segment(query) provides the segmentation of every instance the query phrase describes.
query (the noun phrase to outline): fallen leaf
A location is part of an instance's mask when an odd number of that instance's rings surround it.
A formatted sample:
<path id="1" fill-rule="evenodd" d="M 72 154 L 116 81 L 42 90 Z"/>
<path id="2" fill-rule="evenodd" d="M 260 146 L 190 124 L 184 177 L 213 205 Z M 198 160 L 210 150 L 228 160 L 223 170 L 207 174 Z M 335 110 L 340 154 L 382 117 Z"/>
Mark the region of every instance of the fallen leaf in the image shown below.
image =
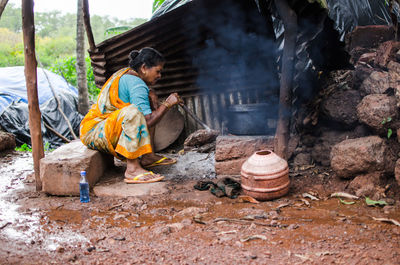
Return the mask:
<path id="1" fill-rule="evenodd" d="M 379 218 L 371 217 L 375 220 L 378 221 L 391 223 L 395 225 L 400 226 L 400 222 L 397 221 L 393 219 L 383 218 Z"/>
<path id="2" fill-rule="evenodd" d="M 200 224 L 207 224 L 202 220 L 202 216 L 198 214 L 197 216 L 196 214 L 193 218 L 193 221 Z"/>
<path id="3" fill-rule="evenodd" d="M 299 258 L 304 262 L 310 260 L 311 260 L 309 256 L 307 255 L 295 254 L 293 255 Z"/>
<path id="4" fill-rule="evenodd" d="M 276 210 L 280 210 L 280 209 L 291 205 L 291 203 L 284 203 L 279 205 L 274 209 Z"/>
<path id="5" fill-rule="evenodd" d="M 312 168 L 316 167 L 315 166 L 314 164 L 312 165 L 306 165 L 300 166 L 299 170 L 300 169 L 301 170 L 306 170 Z"/>
<path id="6" fill-rule="evenodd" d="M 351 205 L 355 203 L 354 201 L 346 201 L 342 200 L 340 197 L 338 198 L 341 203 L 347 205 Z"/>
<path id="7" fill-rule="evenodd" d="M 302 195 L 304 198 L 308 198 L 312 200 L 320 200 L 318 198 L 308 193 L 304 193 Z"/>
<path id="8" fill-rule="evenodd" d="M 263 240 L 267 240 L 267 237 L 263 235 L 254 235 L 244 238 L 240 239 L 241 242 L 246 242 L 252 240 L 259 239 Z"/>
<path id="9" fill-rule="evenodd" d="M 359 197 L 348 193 L 342 192 L 335 192 L 330 195 L 330 198 L 335 197 L 340 197 L 349 199 L 358 200 L 359 198 Z"/>
<path id="10" fill-rule="evenodd" d="M 242 195 L 238 196 L 239 203 L 240 202 L 248 202 L 257 204 L 260 203 L 259 201 L 250 196 L 245 195 Z"/>
<path id="11" fill-rule="evenodd" d="M 235 230 L 231 230 L 229 231 L 225 231 L 217 232 L 216 235 L 232 234 L 237 233 L 237 231 Z"/>
<path id="12" fill-rule="evenodd" d="M 376 201 L 373 200 L 368 197 L 365 197 L 365 201 L 368 206 L 374 206 L 379 205 L 381 206 L 388 205 L 387 202 L 382 200 Z"/>
<path id="13" fill-rule="evenodd" d="M 306 206 L 310 207 L 310 203 L 305 199 L 301 198 L 300 199 Z"/>

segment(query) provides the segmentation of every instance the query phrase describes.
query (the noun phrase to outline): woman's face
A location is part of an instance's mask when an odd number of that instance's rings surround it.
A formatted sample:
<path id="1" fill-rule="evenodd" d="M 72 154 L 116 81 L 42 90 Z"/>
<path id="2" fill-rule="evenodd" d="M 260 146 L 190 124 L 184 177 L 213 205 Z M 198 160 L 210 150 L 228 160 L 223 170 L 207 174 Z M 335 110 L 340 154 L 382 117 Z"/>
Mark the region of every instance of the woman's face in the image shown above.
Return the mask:
<path id="1" fill-rule="evenodd" d="M 161 72 L 164 66 L 164 63 L 161 63 L 157 65 L 149 68 L 144 65 L 142 66 L 142 70 L 143 74 L 141 78 L 142 78 L 145 83 L 149 85 L 154 85 L 161 77 Z"/>

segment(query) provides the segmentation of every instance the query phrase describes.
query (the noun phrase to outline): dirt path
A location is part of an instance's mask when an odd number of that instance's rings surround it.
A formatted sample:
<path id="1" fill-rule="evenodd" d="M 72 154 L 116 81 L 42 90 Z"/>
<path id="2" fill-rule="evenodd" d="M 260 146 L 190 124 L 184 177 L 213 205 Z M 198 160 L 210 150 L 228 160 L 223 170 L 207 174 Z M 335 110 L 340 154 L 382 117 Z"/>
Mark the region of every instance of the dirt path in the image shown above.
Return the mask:
<path id="1" fill-rule="evenodd" d="M 168 193 L 160 197 L 101 198 L 92 196 L 90 204 L 81 204 L 78 197 L 50 197 L 34 191 L 34 183 L 27 177 L 32 171 L 31 154 L 12 153 L 1 155 L 0 170 L 0 263 L 5 264 L 207 264 L 316 264 L 329 263 L 362 264 L 398 264 L 400 257 L 400 227 L 393 224 L 376 221 L 373 217 L 400 219 L 398 200 L 394 206 L 378 207 L 367 207 L 364 200 L 358 200 L 352 205 L 343 204 L 336 198 L 328 198 L 332 192 L 343 190 L 347 183 L 330 177 L 328 172 L 318 169 L 320 174 L 299 174 L 291 177 L 292 185 L 289 195 L 277 200 L 253 204 L 241 202 L 237 199 L 217 198 L 207 191 L 199 191 L 192 189 L 197 180 L 168 180 Z M 311 200 L 306 192 L 316 196 L 321 200 Z"/>

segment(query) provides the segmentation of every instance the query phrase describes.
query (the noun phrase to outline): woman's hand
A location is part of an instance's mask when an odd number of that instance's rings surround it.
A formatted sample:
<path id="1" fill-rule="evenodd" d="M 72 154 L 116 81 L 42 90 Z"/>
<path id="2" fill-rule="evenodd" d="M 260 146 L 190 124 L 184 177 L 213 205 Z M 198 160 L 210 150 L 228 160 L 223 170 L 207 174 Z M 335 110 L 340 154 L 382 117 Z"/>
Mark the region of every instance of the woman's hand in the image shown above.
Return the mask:
<path id="1" fill-rule="evenodd" d="M 183 102 L 183 101 L 179 96 L 177 93 L 171 93 L 165 101 L 166 104 L 171 107 L 178 104 L 182 104 Z"/>

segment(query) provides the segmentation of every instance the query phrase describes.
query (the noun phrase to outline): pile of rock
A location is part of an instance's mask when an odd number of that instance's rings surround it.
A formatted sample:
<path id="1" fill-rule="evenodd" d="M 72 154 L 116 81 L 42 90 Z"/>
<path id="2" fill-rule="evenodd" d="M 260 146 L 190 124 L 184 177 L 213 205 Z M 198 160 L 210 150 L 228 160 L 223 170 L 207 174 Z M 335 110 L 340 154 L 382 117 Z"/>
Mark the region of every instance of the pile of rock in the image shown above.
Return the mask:
<path id="1" fill-rule="evenodd" d="M 333 82 L 323 89 L 318 107 L 320 120 L 325 120 L 314 130 L 319 131 L 302 138 L 303 150 L 311 150 L 312 158 L 323 165 L 331 167 L 338 177 L 349 179 L 353 179 L 348 187 L 359 196 L 370 196 L 377 198 L 384 196 L 381 186 L 388 178 L 392 178 L 395 172 L 397 182 L 400 186 L 400 161 L 398 157 L 400 145 L 396 138 L 400 137 L 400 117 L 399 113 L 400 99 L 400 42 L 395 41 L 395 31 L 389 26 L 366 26 L 357 28 L 348 36 L 346 46 L 351 57 L 350 62 L 354 65 L 354 69 L 337 71 L 332 75 Z"/>

